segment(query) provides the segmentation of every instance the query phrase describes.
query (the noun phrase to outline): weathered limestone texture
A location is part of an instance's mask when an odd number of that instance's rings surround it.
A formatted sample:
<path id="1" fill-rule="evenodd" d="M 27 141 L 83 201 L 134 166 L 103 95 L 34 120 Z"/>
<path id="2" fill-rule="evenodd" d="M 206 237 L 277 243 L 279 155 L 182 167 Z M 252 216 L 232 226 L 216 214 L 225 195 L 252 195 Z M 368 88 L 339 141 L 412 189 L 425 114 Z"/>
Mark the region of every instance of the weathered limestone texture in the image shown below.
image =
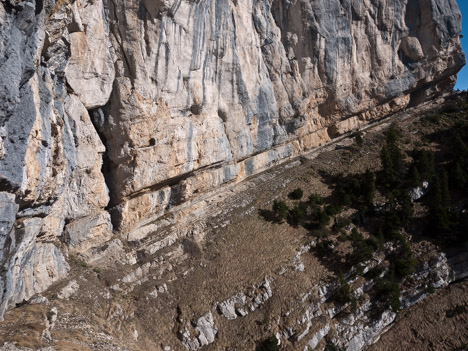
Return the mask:
<path id="1" fill-rule="evenodd" d="M 370 122 L 442 93 L 454 85 L 456 74 L 466 61 L 459 42 L 461 17 L 455 0 L 302 0 L 298 1 L 270 0 L 169 0 L 165 1 L 143 0 L 0 0 L 0 265 L 0 317 L 8 307 L 27 299 L 67 275 L 69 268 L 66 259 L 69 252 L 91 260 L 89 251 L 111 239 L 113 234 L 127 234 L 184 205 L 188 206 L 224 184 L 238 182 L 285 159 L 296 156 Z"/>

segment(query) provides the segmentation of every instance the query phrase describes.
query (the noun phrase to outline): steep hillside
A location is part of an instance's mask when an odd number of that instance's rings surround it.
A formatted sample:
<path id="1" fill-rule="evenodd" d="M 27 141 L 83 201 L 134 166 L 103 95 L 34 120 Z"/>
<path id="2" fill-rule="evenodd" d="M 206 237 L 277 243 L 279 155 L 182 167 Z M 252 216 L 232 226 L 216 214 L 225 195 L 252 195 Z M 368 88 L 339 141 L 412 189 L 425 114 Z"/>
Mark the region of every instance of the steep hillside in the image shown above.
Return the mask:
<path id="1" fill-rule="evenodd" d="M 454 183 L 455 174 L 450 173 L 451 221 L 448 233 L 434 225 L 432 210 L 437 198 L 437 176 L 460 162 L 452 151 L 458 140 L 454 135 L 462 134 L 463 176 L 468 180 L 468 106 L 465 95 L 436 100 L 391 117 L 354 136 L 343 138 L 336 143 L 266 171 L 222 192 L 206 198 L 199 205 L 185 208 L 178 213 L 142 227 L 145 237 L 126 240 L 115 237 L 92 256 L 92 263 L 77 255 L 69 255 L 70 272 L 67 278 L 6 313 L 0 327 L 0 338 L 5 344 L 2 350 L 12 351 L 33 349 L 54 350 L 266 350 L 276 350 L 273 345 L 281 341 L 281 350 L 366 349 L 384 335 L 374 349 L 388 349 L 400 338 L 405 338 L 405 349 L 423 349 L 431 342 L 435 349 L 454 349 L 466 344 L 466 282 L 459 282 L 468 276 L 468 252 L 465 231 L 457 231 L 467 220 L 466 185 Z M 395 132 L 403 166 L 390 187 L 386 183 L 386 166 L 381 163 L 382 152 Z M 441 335 L 431 321 L 446 313 L 448 333 Z M 417 149 L 434 155 L 433 165 L 425 169 L 419 161 Z M 375 175 L 375 186 L 371 200 L 365 180 L 357 183 L 352 179 L 369 179 L 365 170 Z M 277 201 L 288 207 L 284 221 L 274 216 Z M 422 169 L 417 188 L 412 188 L 414 165 Z M 422 178 L 430 180 L 431 188 L 424 188 Z M 405 326 L 419 323 L 414 333 Z M 409 202 L 408 188 L 417 196 Z M 431 311 L 426 320 L 420 310 Z"/>

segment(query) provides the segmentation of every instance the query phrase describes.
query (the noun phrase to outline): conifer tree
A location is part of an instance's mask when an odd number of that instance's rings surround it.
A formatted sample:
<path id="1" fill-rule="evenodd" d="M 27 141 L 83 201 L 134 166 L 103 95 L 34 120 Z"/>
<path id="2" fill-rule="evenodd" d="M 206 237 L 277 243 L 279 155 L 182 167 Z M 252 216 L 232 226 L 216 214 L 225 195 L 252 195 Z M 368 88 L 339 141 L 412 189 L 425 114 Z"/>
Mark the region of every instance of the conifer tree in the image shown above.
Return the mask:
<path id="1" fill-rule="evenodd" d="M 410 183 L 411 187 L 415 188 L 420 187 L 422 183 L 421 176 L 418 169 L 414 164 L 411 168 L 410 173 Z"/>
<path id="2" fill-rule="evenodd" d="M 288 212 L 288 207 L 284 201 L 280 201 L 274 200 L 273 204 L 273 208 L 272 208 L 275 215 L 275 218 L 276 222 L 280 223 L 284 221 L 283 220 L 287 218 Z"/>
<path id="3" fill-rule="evenodd" d="M 336 296 L 337 301 L 340 303 L 344 304 L 349 302 L 352 300 L 351 291 L 350 287 L 343 274 L 341 270 L 338 272 L 338 276 L 339 284 L 340 284 L 338 292 Z"/>
<path id="4" fill-rule="evenodd" d="M 466 185 L 467 185 L 468 179 L 466 172 L 463 170 L 461 165 L 459 161 L 457 161 L 452 168 L 451 178 L 452 182 L 451 182 L 455 188 L 461 189 L 465 189 Z"/>
<path id="5" fill-rule="evenodd" d="M 468 156 L 468 147 L 463 140 L 460 135 L 460 133 L 457 133 L 457 134 L 454 141 L 454 153 L 456 156 L 456 160 L 460 162 L 463 166 L 464 165 Z"/>
<path id="6" fill-rule="evenodd" d="M 421 176 L 422 180 L 430 181 L 433 177 L 434 173 L 434 157 L 432 153 L 426 150 L 415 150 L 414 153 L 415 166 L 416 166 Z"/>
<path id="7" fill-rule="evenodd" d="M 440 178 L 437 175 L 434 180 L 433 190 L 434 194 L 433 199 L 431 206 L 430 212 L 432 221 L 432 230 L 438 234 L 446 232 L 450 229 L 450 223 L 449 218 L 448 207 L 444 205 L 445 203 L 444 199 L 443 188 Z"/>
<path id="8" fill-rule="evenodd" d="M 367 170 L 365 174 L 364 179 L 365 183 L 363 185 L 365 192 L 364 196 L 365 198 L 365 203 L 369 206 L 373 206 L 374 199 L 375 197 L 376 187 L 375 183 L 376 179 L 375 174 L 369 170 Z"/>
<path id="9" fill-rule="evenodd" d="M 390 152 L 387 146 L 384 146 L 381 151 L 380 157 L 383 168 L 383 173 L 384 181 L 389 185 L 395 181 L 396 179 L 396 175 L 395 170 Z"/>
<path id="10" fill-rule="evenodd" d="M 449 190 L 448 175 L 445 169 L 442 173 L 441 181 L 441 185 L 442 199 L 444 208 L 449 209 L 451 205 L 451 199 Z"/>

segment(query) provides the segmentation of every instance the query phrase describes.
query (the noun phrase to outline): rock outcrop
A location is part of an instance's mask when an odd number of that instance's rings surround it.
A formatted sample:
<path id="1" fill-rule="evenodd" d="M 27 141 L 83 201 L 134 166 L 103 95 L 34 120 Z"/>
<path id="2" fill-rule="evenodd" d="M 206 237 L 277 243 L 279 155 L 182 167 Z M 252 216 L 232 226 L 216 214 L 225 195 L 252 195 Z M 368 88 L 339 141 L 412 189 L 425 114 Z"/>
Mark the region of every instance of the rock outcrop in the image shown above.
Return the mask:
<path id="1" fill-rule="evenodd" d="M 465 63 L 459 40 L 461 17 L 455 0 L 384 0 L 356 1 L 321 0 L 299 1 L 208 1 L 34 0 L 28 1 L 0 0 L 0 265 L 0 316 L 9 307 L 26 300 L 66 276 L 69 268 L 66 258 L 69 252 L 90 259 L 90 250 L 107 242 L 117 233 L 123 241 L 130 232 L 141 238 L 150 233 L 134 234 L 142 224 L 147 224 L 176 209 L 188 207 L 225 184 L 238 182 L 281 161 L 301 154 L 365 124 L 440 94 L 454 85 L 455 75 Z M 112 247 L 119 248 L 121 243 L 115 238 Z M 216 332 L 208 330 L 207 341 Z"/>

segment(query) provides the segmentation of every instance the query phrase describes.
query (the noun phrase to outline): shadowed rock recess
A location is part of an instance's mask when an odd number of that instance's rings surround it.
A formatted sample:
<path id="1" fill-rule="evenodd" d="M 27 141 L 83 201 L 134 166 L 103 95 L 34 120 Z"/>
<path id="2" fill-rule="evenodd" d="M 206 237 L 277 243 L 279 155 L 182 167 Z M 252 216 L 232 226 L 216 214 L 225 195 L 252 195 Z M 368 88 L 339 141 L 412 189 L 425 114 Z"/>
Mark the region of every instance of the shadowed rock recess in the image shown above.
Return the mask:
<path id="1" fill-rule="evenodd" d="M 165 233 L 163 229 L 204 211 L 210 196 L 272 166 L 302 154 L 369 123 L 438 96 L 451 89 L 465 60 L 460 44 L 461 16 L 455 0 L 198 0 L 36 0 L 0 0 L 0 317 L 10 308 L 42 292 L 69 274 L 72 255 L 90 263 L 126 257 L 128 264 L 137 259 L 125 256 L 126 245 Z M 181 331 L 180 343 L 194 350 L 213 342 L 218 332 L 211 312 L 200 311 L 198 322 Z M 250 301 L 243 293 L 219 305 L 228 320 L 243 313 L 233 305 L 258 306 L 271 296 L 269 279 L 254 288 L 265 293 Z M 184 236 L 174 232 L 153 243 L 146 251 L 153 254 Z"/>

